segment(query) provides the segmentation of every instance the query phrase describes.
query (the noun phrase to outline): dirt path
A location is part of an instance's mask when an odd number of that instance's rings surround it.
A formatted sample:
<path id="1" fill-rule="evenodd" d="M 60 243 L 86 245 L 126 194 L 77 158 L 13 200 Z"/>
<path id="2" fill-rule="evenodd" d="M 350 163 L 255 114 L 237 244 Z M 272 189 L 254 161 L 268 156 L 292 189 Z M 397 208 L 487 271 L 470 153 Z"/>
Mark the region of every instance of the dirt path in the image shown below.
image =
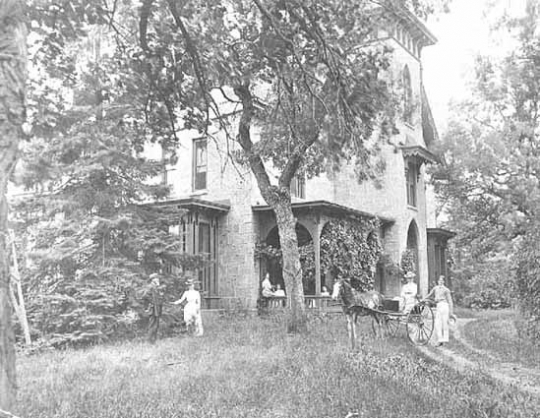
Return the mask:
<path id="1" fill-rule="evenodd" d="M 488 351 L 478 349 L 474 347 L 462 337 L 463 326 L 475 319 L 459 319 L 453 332 L 453 337 L 451 341 L 447 346 L 439 347 L 427 346 L 418 348 L 422 353 L 433 360 L 443 363 L 461 372 L 469 372 L 477 370 L 487 374 L 493 378 L 498 380 L 506 384 L 518 387 L 519 389 L 540 397 L 540 370 L 528 368 L 516 363 L 502 362 Z"/>

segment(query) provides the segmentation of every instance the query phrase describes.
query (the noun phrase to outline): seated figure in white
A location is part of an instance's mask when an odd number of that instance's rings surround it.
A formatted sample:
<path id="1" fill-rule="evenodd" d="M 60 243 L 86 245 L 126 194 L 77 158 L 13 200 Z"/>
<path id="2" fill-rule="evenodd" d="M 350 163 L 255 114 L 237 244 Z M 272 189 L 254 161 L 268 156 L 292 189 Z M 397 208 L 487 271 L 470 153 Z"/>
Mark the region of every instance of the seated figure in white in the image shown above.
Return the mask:
<path id="1" fill-rule="evenodd" d="M 282 289 L 280 283 L 276 284 L 276 289 L 274 292 L 273 296 L 276 297 L 285 297 L 286 295 L 284 289 Z"/>
<path id="2" fill-rule="evenodd" d="M 321 296 L 325 297 L 329 297 L 331 296 L 329 292 L 327 287 L 323 285 L 321 291 Z"/>
<path id="3" fill-rule="evenodd" d="M 406 313 L 410 312 L 417 302 L 418 287 L 414 280 L 416 276 L 414 272 L 408 272 L 404 275 L 408 282 L 402 287 L 401 294 L 402 304 L 401 309 Z"/>
<path id="4" fill-rule="evenodd" d="M 272 297 L 274 296 L 274 292 L 272 288 L 272 284 L 270 280 L 270 274 L 266 273 L 265 277 L 261 284 L 261 292 L 263 297 Z"/>

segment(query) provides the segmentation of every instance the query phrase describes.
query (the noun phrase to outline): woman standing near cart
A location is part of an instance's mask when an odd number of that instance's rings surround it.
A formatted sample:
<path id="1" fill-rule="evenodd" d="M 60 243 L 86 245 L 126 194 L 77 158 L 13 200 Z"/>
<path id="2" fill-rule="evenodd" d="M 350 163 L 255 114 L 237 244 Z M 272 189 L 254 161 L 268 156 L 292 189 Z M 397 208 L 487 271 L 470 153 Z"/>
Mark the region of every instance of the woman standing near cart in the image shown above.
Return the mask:
<path id="1" fill-rule="evenodd" d="M 445 280 L 444 276 L 440 276 L 437 284 L 430 292 L 426 298 L 433 300 L 436 304 L 435 325 L 435 333 L 437 340 L 436 346 L 441 346 L 445 343 L 449 342 L 449 323 L 450 317 L 453 317 L 453 303 L 450 290 L 445 285 Z"/>

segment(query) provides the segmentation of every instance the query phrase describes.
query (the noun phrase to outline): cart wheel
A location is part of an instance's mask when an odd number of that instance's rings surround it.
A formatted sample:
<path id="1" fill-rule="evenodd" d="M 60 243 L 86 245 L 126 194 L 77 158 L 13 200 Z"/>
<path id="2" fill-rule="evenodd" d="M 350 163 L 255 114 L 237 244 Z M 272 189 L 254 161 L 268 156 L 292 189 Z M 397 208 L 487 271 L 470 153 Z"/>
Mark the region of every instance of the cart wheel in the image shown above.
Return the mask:
<path id="1" fill-rule="evenodd" d="M 434 327 L 434 315 L 432 309 L 426 304 L 418 304 L 408 313 L 406 325 L 408 338 L 414 345 L 425 345 L 430 341 Z"/>
<path id="2" fill-rule="evenodd" d="M 395 337 L 398 333 L 400 325 L 400 318 L 398 317 L 386 316 L 384 320 L 385 320 L 386 330 L 388 336 Z"/>

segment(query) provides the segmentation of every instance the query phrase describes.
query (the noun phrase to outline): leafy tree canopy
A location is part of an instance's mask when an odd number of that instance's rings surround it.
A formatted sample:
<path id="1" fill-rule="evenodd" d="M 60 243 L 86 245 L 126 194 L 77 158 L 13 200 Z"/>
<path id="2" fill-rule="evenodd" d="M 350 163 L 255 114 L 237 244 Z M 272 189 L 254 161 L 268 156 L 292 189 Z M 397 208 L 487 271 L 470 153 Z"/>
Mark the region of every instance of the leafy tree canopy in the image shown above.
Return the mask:
<path id="1" fill-rule="evenodd" d="M 498 30 L 510 35 L 515 47 L 502 57 L 482 56 L 477 58 L 475 77 L 471 99 L 458 105 L 443 139 L 440 150 L 446 163 L 434 172 L 436 190 L 442 198 L 450 218 L 448 226 L 459 233 L 453 241 L 456 249 L 454 260 L 457 264 L 457 271 L 470 271 L 466 276 L 485 275 L 486 263 L 499 266 L 505 265 L 507 276 L 513 276 L 513 256 L 522 249 L 521 242 L 526 232 L 536 228 L 540 205 L 539 183 L 540 177 L 540 145 L 538 111 L 540 88 L 538 82 L 540 75 L 540 41 L 538 27 L 540 9 L 536 3 L 531 1 L 527 5 L 524 15 L 518 18 L 505 18 L 499 21 Z"/>

